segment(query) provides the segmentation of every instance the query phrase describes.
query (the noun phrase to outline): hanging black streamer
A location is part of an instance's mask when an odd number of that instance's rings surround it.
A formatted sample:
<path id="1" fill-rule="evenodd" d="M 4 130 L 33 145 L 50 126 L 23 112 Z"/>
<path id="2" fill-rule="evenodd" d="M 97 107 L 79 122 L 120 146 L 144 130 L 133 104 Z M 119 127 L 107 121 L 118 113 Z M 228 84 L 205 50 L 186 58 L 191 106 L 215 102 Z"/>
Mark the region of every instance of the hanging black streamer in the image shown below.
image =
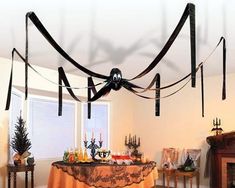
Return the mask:
<path id="1" fill-rule="evenodd" d="M 222 94 L 222 100 L 225 100 L 226 98 L 226 41 L 224 37 L 223 39 L 223 79 Z"/>
<path id="2" fill-rule="evenodd" d="M 22 55 L 14 48 L 13 47 L 12 53 L 12 57 L 11 57 L 12 59 L 11 70 L 9 83 L 8 87 L 8 91 L 6 105 L 5 110 L 9 110 L 10 107 L 11 97 L 12 86 L 13 72 L 14 56 L 14 55 L 16 52 L 18 56 L 25 62 L 26 62 Z"/>
<path id="3" fill-rule="evenodd" d="M 192 87 L 195 87 L 196 85 L 196 46 L 195 26 L 195 5 L 191 3 L 188 3 L 180 20 L 178 24 L 168 40 L 165 45 L 160 52 L 149 66 L 143 71 L 139 74 L 133 78 L 130 80 L 132 80 L 143 77 L 144 76 L 154 68 L 160 61 L 168 51 L 171 46 L 175 40 L 182 28 L 184 24 L 188 17 L 189 15 L 190 23 L 190 32 L 191 52 L 191 73 L 192 83 Z"/>
<path id="4" fill-rule="evenodd" d="M 196 55 L 195 40 L 195 5 L 191 3 L 188 3 L 180 20 L 174 31 L 161 51 L 149 66 L 143 71 L 139 74 L 130 80 L 133 80 L 142 77 L 152 70 L 160 61 L 167 52 L 171 46 L 181 30 L 184 24 L 188 17 L 189 15 L 190 23 L 190 31 L 191 53 L 191 66 L 192 86 L 195 87 L 195 74 L 196 62 L 196 58 L 195 53 Z M 66 53 L 56 42 L 49 33 L 35 14 L 34 12 L 30 12 L 25 16 L 29 18 L 41 33 L 54 48 L 66 59 L 79 69 L 90 76 L 96 77 L 99 78 L 106 79 L 109 77 L 104 75 L 93 72 L 87 69 L 79 64 Z"/>
<path id="5" fill-rule="evenodd" d="M 62 112 L 63 102 L 63 89 L 61 85 L 62 85 L 62 81 L 61 76 L 62 75 L 58 74 L 58 84 L 59 82 L 58 89 L 58 116 L 62 116 Z M 59 68 L 58 71 L 59 73 Z"/>
<path id="6" fill-rule="evenodd" d="M 201 65 L 196 67 L 196 53 L 195 20 L 195 6 L 189 2 L 186 7 L 179 22 L 163 48 L 160 52 L 151 63 L 148 67 L 132 79 L 127 79 L 123 78 L 120 70 L 116 68 L 112 69 L 109 76 L 108 76 L 94 72 L 82 66 L 78 63 L 64 51 L 52 37 L 37 17 L 34 12 L 30 12 L 26 14 L 26 21 L 25 19 L 26 26 L 26 35 L 25 54 L 25 58 L 15 49 L 13 49 L 12 54 L 12 62 L 10 78 L 9 82 L 7 99 L 6 106 L 6 110 L 8 110 L 10 106 L 11 95 L 12 85 L 13 69 L 14 53 L 16 52 L 19 56 L 25 63 L 25 99 L 27 99 L 28 93 L 28 67 L 33 68 L 29 63 L 28 56 L 28 45 L 29 47 L 28 38 L 28 20 L 29 18 L 39 31 L 55 50 L 63 56 L 67 60 L 80 70 L 90 76 L 88 79 L 88 101 L 88 114 L 90 114 L 91 107 L 89 107 L 91 102 L 96 100 L 103 96 L 108 94 L 112 89 L 116 91 L 123 87 L 129 91 L 140 97 L 148 99 L 156 99 L 156 108 L 159 112 L 155 111 L 157 116 L 158 112 L 160 116 L 160 99 L 161 98 L 165 98 L 170 96 L 181 90 L 190 80 L 180 88 L 174 92 L 166 96 L 160 97 L 160 89 L 165 89 L 173 86 L 181 82 L 191 76 L 191 80 L 192 87 L 196 87 L 196 73 Z M 132 83 L 130 81 L 144 76 L 154 68 L 166 54 L 171 46 L 174 42 L 185 23 L 188 17 L 190 22 L 190 33 L 191 55 L 191 73 L 187 75 L 181 79 L 171 84 L 160 88 L 160 76 L 156 75 L 148 86 L 145 88 Z M 63 93 L 62 88 L 65 86 L 69 93 L 75 100 L 80 101 L 75 95 L 72 90 L 69 83 L 64 71 L 62 67 L 58 68 L 59 76 L 59 89 L 59 105 L 58 114 L 62 115 L 62 103 Z M 226 42 L 223 36 L 219 42 L 216 47 L 223 41 L 223 75 L 222 98 L 223 100 L 226 99 Z M 105 84 L 99 91 L 97 91 L 93 82 L 92 77 L 103 79 Z M 149 90 L 155 90 L 155 97 L 150 97 L 138 94 Z M 204 97 L 202 94 L 202 113 L 204 117 Z M 202 85 L 203 83 L 203 67 L 201 67 L 202 79 Z M 156 82 L 156 88 L 152 88 L 155 82 Z M 91 96 L 91 91 L 93 92 L 94 96 Z M 157 103 L 159 103 L 159 107 L 157 107 Z M 61 85 L 63 81 L 64 85 Z M 159 83 L 158 81 L 157 82 L 159 76 Z M 159 88 L 157 87 L 158 82 Z M 203 84 L 202 89 L 203 91 Z"/>
<path id="7" fill-rule="evenodd" d="M 14 60 L 13 62 L 14 57 L 14 53 L 12 49 L 12 61 L 11 70 L 9 83 L 8 87 L 8 91 L 6 105 L 5 110 L 9 110 L 11 99 L 12 84 L 13 70 L 13 66 Z"/>
<path id="8" fill-rule="evenodd" d="M 38 18 L 35 14 L 34 12 L 28 12 L 26 15 L 26 19 L 29 18 L 31 18 L 30 19 L 36 27 L 47 40 L 54 48 L 60 54 L 66 59 L 70 62 L 76 67 L 80 70 L 89 75 L 90 76 L 96 77 L 99 78 L 106 79 L 109 77 L 98 73 L 96 73 L 82 66 L 78 63 L 64 51 L 52 37 L 46 29 Z M 26 27 L 26 30 L 28 30 L 28 27 Z M 28 31 L 25 32 L 28 33 Z"/>
<path id="9" fill-rule="evenodd" d="M 201 93 L 202 107 L 202 117 L 204 117 L 204 80 L 203 76 L 204 78 L 203 73 L 203 66 L 202 64 L 200 68 L 201 70 Z"/>
<path id="10" fill-rule="evenodd" d="M 59 84 L 58 88 L 59 92 L 58 98 L 59 96 L 59 100 L 58 104 L 59 102 L 58 109 L 58 115 L 61 116 L 62 114 L 62 101 L 63 95 L 62 88 L 64 88 L 60 85 L 62 85 L 62 80 L 64 84 L 65 85 L 67 90 L 71 96 L 72 96 L 74 100 L 79 101 L 81 100 L 75 96 L 77 95 L 75 95 L 70 87 L 69 81 L 68 80 L 62 67 L 59 67 L 58 70 L 59 76 L 58 81 L 59 79 Z"/>
<path id="11" fill-rule="evenodd" d="M 156 96 L 155 105 L 155 116 L 160 116 L 160 75 L 158 72 L 156 75 L 156 85 L 155 98 Z"/>
<path id="12" fill-rule="evenodd" d="M 87 116 L 89 120 L 91 117 L 91 102 L 89 102 L 91 99 L 91 90 L 95 96 L 96 92 L 97 93 L 94 82 L 93 81 L 92 77 L 88 77 L 88 82 L 87 80 L 88 84 L 88 91 L 87 89 L 88 93 L 87 96 L 88 94 L 88 101 L 87 105 L 88 109 L 88 113 Z"/>
<path id="13" fill-rule="evenodd" d="M 26 26 L 25 24 L 26 33 L 26 37 L 25 50 L 25 100 L 27 100 L 28 92 L 28 22 L 27 15 L 29 14 L 26 14 L 25 22 Z"/>

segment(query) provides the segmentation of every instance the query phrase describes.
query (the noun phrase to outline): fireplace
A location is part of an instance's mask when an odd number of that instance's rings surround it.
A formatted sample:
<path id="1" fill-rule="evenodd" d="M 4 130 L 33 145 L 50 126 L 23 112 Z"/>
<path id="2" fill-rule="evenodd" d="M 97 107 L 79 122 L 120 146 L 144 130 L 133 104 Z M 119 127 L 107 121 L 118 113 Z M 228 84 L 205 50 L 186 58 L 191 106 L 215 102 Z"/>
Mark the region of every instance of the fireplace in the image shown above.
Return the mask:
<path id="1" fill-rule="evenodd" d="M 235 163 L 228 163 L 227 166 L 227 173 L 228 171 L 227 175 L 228 173 L 227 180 L 227 186 L 230 188 L 235 188 Z"/>
<path id="2" fill-rule="evenodd" d="M 222 168 L 221 167 L 222 171 L 222 187 L 229 188 L 235 188 L 235 158 L 230 158 L 224 157 L 221 162 Z"/>
<path id="3" fill-rule="evenodd" d="M 235 132 L 231 132 L 229 133 L 225 133 L 220 135 L 207 137 L 207 141 L 211 146 L 210 150 L 211 154 L 211 156 L 209 160 L 211 161 L 211 187 L 214 188 L 235 188 Z"/>

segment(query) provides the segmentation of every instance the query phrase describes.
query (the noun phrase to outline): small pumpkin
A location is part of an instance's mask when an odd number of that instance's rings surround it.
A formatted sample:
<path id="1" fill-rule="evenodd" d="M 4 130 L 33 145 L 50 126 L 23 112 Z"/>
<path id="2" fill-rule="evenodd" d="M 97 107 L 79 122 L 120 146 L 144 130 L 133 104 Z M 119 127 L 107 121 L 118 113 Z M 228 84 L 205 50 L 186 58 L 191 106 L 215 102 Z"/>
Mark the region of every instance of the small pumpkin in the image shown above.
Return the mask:
<path id="1" fill-rule="evenodd" d="M 16 160 L 20 160 L 21 158 L 21 156 L 17 153 L 15 154 L 14 154 L 13 158 L 14 162 Z"/>

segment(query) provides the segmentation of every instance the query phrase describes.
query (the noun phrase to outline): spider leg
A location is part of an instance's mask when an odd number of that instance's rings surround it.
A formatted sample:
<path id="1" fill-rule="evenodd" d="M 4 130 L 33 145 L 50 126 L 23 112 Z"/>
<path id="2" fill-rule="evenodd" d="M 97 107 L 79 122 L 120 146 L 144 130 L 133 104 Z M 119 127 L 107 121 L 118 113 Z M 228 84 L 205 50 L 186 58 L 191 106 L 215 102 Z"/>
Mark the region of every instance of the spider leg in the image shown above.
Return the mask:
<path id="1" fill-rule="evenodd" d="M 60 47 L 58 43 L 54 40 L 50 34 L 41 22 L 34 12 L 28 12 L 26 15 L 26 49 L 28 49 L 28 19 L 30 19 L 34 25 L 43 36 L 51 45 L 57 52 L 67 60 L 81 71 L 91 76 L 103 79 L 108 79 L 108 76 L 94 72 L 84 67 L 76 61 L 70 56 L 65 51 L 65 50 Z M 26 53 L 26 58 L 28 55 L 28 53 Z"/>
<path id="2" fill-rule="evenodd" d="M 111 89 L 110 84 L 112 82 L 109 82 L 99 90 L 88 102 L 91 102 L 96 100 L 103 96 L 108 94 L 109 93 Z"/>

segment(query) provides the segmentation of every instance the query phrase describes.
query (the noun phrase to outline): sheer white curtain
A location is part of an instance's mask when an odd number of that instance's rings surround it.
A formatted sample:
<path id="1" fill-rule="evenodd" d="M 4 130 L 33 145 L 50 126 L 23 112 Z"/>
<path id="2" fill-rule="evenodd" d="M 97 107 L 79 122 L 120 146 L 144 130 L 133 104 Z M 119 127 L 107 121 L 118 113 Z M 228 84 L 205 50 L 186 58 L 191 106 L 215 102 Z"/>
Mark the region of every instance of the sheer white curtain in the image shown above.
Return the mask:
<path id="1" fill-rule="evenodd" d="M 29 101 L 28 114 L 29 120 L 30 134 L 32 141 L 32 153 L 36 159 L 59 158 L 63 157 L 64 150 L 75 147 L 75 103 L 71 102 L 63 102 L 63 116 L 58 116 L 57 114 L 58 104 L 56 100 L 45 99 L 39 98 L 30 97 Z"/>
<path id="2" fill-rule="evenodd" d="M 92 103 L 91 114 L 91 119 L 88 119 L 87 116 L 87 105 L 86 103 L 82 104 L 82 137 L 84 141 L 85 137 L 85 134 L 88 141 L 90 141 L 93 133 L 93 134 L 96 139 L 97 145 L 100 138 L 103 142 L 103 144 L 102 148 L 109 148 L 109 103 L 105 102 L 104 103 L 100 102 L 101 103 L 95 102 Z M 83 147 L 83 142 L 82 145 Z"/>
<path id="3" fill-rule="evenodd" d="M 17 123 L 17 118 L 19 117 L 21 112 L 22 112 L 23 106 L 23 94 L 18 91 L 13 89 L 11 96 L 10 116 L 9 131 L 9 161 L 10 163 L 14 161 L 12 161 L 12 157 L 14 153 L 10 145 L 12 139 L 14 135 L 15 127 L 16 121 Z"/>

